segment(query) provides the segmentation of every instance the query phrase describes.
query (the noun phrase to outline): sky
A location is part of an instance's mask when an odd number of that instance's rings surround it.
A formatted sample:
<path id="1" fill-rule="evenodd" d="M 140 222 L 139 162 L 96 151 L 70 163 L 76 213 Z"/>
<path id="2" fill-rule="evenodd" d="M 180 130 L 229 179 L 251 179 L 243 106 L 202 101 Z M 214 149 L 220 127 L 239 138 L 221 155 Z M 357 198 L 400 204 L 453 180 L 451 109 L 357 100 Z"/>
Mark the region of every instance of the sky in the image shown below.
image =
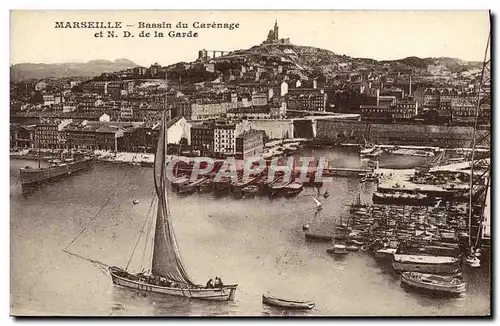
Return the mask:
<path id="1" fill-rule="evenodd" d="M 156 62 L 162 65 L 195 60 L 200 49 L 228 51 L 247 48 L 262 43 L 277 18 L 280 37 L 290 38 L 292 44 L 319 47 L 350 56 L 387 60 L 399 59 L 410 56 L 427 57 L 451 57 L 482 62 L 489 31 L 489 17 L 487 11 L 10 11 L 10 63 L 46 63 L 83 62 L 99 59 L 114 60 L 124 57 L 140 65 L 147 66 Z M 121 36 L 113 38 L 102 38 L 93 36 L 101 29 L 67 29 L 55 28 L 55 22 L 63 21 L 122 21 L 123 29 L 116 32 Z M 157 23 L 166 22 L 173 24 L 173 29 L 143 29 L 153 34 L 155 30 L 164 32 L 165 38 L 139 38 L 139 22 Z M 239 28 L 233 30 L 223 29 L 195 29 L 191 26 L 195 22 L 239 23 Z M 182 32 L 191 30 L 199 34 L 197 38 L 171 38 L 166 35 L 171 30 Z M 189 29 L 175 29 L 177 22 L 188 23 Z M 122 38 L 124 29 L 134 34 L 134 38 Z"/>

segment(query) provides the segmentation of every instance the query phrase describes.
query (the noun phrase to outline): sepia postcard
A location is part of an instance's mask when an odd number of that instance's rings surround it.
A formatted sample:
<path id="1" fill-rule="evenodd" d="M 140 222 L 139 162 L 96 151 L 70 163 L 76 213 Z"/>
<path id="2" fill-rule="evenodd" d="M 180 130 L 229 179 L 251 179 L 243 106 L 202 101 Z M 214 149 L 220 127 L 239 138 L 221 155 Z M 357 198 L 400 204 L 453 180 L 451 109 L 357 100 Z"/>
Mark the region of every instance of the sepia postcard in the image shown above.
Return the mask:
<path id="1" fill-rule="evenodd" d="M 487 11 L 168 11 L 67 11 L 10 11 L 10 316 L 163 316 L 362 317 L 491 316 L 490 195 L 491 120 L 490 45 L 491 13 Z"/>

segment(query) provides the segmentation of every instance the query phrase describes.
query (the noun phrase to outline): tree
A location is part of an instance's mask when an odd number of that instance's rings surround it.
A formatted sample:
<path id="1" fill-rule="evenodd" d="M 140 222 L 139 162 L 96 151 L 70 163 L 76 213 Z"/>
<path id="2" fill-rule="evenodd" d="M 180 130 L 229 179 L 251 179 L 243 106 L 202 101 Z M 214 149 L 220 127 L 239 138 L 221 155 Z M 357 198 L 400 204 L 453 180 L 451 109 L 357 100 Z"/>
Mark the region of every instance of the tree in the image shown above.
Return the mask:
<path id="1" fill-rule="evenodd" d="M 43 104 L 44 102 L 43 96 L 40 91 L 36 91 L 32 97 L 31 97 L 30 101 L 31 103 L 36 105 L 39 104 Z"/>

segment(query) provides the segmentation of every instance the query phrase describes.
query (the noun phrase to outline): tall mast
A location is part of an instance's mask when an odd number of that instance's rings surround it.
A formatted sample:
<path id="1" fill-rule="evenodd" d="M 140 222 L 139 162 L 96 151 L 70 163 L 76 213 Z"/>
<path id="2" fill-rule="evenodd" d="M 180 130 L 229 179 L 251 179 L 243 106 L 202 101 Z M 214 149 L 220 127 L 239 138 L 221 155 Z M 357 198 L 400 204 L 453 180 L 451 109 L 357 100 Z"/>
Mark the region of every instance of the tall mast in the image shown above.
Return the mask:
<path id="1" fill-rule="evenodd" d="M 472 145 L 472 150 L 470 164 L 471 173 L 470 175 L 469 198 L 469 246 L 472 246 L 472 218 L 477 215 L 479 220 L 476 238 L 476 245 L 478 244 L 482 226 L 486 201 L 491 178 L 491 146 L 490 142 L 491 136 L 491 119 L 488 126 L 484 126 L 483 121 L 479 121 L 483 118 L 482 113 L 489 110 L 491 115 L 491 92 L 489 85 L 491 80 L 490 61 L 490 54 L 491 30 L 487 40 L 482 70 L 477 93 L 477 97 Z M 481 155 L 477 155 L 477 151 L 480 146 L 487 147 L 487 156 Z M 478 209 L 473 211 L 474 207 L 473 202 L 478 203 Z M 477 178 L 474 177 L 477 170 Z"/>
<path id="2" fill-rule="evenodd" d="M 38 128 L 37 128 L 39 132 L 37 134 L 37 142 L 38 152 L 37 156 L 38 160 L 38 167 L 40 170 L 41 164 L 41 152 L 40 147 L 41 127 L 41 120 L 42 122 L 41 116 L 41 112 L 39 118 L 39 123 Z"/>

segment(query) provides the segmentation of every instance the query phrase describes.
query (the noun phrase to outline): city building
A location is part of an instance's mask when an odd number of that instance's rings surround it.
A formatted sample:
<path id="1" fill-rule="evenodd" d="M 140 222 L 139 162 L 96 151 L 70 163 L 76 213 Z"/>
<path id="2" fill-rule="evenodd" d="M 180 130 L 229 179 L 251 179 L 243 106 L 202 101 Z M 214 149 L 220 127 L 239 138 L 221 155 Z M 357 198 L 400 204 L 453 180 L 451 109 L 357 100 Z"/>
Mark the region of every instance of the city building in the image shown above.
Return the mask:
<path id="1" fill-rule="evenodd" d="M 222 102 L 220 103 L 192 103 L 191 108 L 191 115 L 190 120 L 197 120 L 216 119 L 225 117 L 228 110 L 232 108 L 232 102 Z"/>
<path id="2" fill-rule="evenodd" d="M 212 156 L 214 151 L 214 126 L 207 124 L 200 124 L 198 125 L 192 125 L 190 130 L 191 134 L 191 147 L 195 150 L 199 151 L 199 154 L 203 156 L 207 155 L 208 156 Z"/>
<path id="3" fill-rule="evenodd" d="M 377 99 L 378 104 L 374 105 L 360 105 L 360 114 L 361 120 L 366 121 L 391 122 L 406 121 L 414 119 L 418 112 L 418 102 L 412 99 L 407 99 L 396 101 L 395 96 L 379 96 Z"/>
<path id="4" fill-rule="evenodd" d="M 134 115 L 134 111 L 132 107 L 124 107 L 120 108 L 120 116 L 121 120 L 126 120 L 130 121 L 133 119 Z"/>
<path id="5" fill-rule="evenodd" d="M 327 96 L 323 89 L 305 88 L 294 88 L 288 90 L 286 97 L 287 109 L 288 111 L 292 110 L 301 111 L 312 111 L 325 112 L 326 106 Z"/>
<path id="6" fill-rule="evenodd" d="M 11 124 L 10 129 L 10 148 L 33 148 L 35 140 L 35 131 L 36 125 L 25 125 Z"/>
<path id="7" fill-rule="evenodd" d="M 227 122 L 225 121 L 215 122 L 214 131 L 214 153 L 226 156 L 232 156 L 236 154 L 236 138 L 243 133 L 251 129 L 248 121 L 244 121 L 237 123 Z"/>
<path id="8" fill-rule="evenodd" d="M 171 144 L 180 144 L 182 139 L 187 139 L 187 144 L 191 144 L 191 130 L 192 124 L 188 123 L 185 117 L 177 117 L 167 122 L 167 132 L 168 142 Z"/>
<path id="9" fill-rule="evenodd" d="M 122 138 L 124 135 L 124 128 L 119 126 L 111 125 L 103 125 L 98 127 L 95 131 L 95 149 L 99 150 L 118 151 L 118 138 Z"/>
<path id="10" fill-rule="evenodd" d="M 59 123 L 55 121 L 43 121 L 35 126 L 35 140 L 34 144 L 36 149 L 37 148 L 55 149 L 59 148 L 59 129 L 58 127 Z"/>
<path id="11" fill-rule="evenodd" d="M 108 93 L 107 88 L 107 86 L 108 82 L 100 81 L 91 81 L 82 84 L 82 89 L 84 92 L 103 95 Z"/>
<path id="12" fill-rule="evenodd" d="M 242 107 L 229 109 L 227 113 L 227 118 L 234 119 L 271 119 L 271 107 L 267 106 L 247 107 Z"/>
<path id="13" fill-rule="evenodd" d="M 268 96 L 266 93 L 262 92 L 260 93 L 256 92 L 252 94 L 252 106 L 256 106 L 254 107 L 261 106 L 266 106 L 268 103 Z"/>
<path id="14" fill-rule="evenodd" d="M 56 103 L 56 100 L 54 95 L 45 94 L 47 95 L 43 95 L 43 105 L 48 106 L 50 106 Z"/>
<path id="15" fill-rule="evenodd" d="M 132 70 L 134 75 L 142 76 L 146 74 L 147 70 L 147 68 L 140 66 L 133 68 L 133 70 Z"/>
<path id="16" fill-rule="evenodd" d="M 264 144 L 264 140 L 265 132 L 260 130 L 250 129 L 236 137 L 236 159 L 246 159 L 251 157 L 255 157 L 263 152 Z"/>

